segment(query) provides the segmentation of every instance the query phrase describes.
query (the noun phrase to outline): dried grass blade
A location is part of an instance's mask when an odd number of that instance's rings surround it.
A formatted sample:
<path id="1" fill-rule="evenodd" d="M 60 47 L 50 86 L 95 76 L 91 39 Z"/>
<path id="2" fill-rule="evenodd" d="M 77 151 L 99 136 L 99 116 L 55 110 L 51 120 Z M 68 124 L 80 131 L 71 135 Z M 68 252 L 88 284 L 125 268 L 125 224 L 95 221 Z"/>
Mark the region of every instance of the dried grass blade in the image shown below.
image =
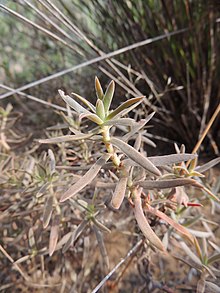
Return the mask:
<path id="1" fill-rule="evenodd" d="M 38 140 L 39 143 L 46 144 L 54 144 L 66 142 L 75 141 L 85 139 L 91 138 L 94 134 L 88 133 L 89 134 L 84 134 L 70 135 L 66 135 L 58 137 L 50 138 L 46 139 L 42 139 Z"/>
<path id="2" fill-rule="evenodd" d="M 154 174 L 155 175 L 160 176 L 161 174 L 159 170 L 154 166 L 152 162 L 148 160 L 149 159 L 145 157 L 139 153 L 139 152 L 129 145 L 121 140 L 116 138 L 112 138 L 111 141 L 111 143 L 117 147 L 130 158 L 139 165 L 148 171 Z"/>
<path id="3" fill-rule="evenodd" d="M 56 215 L 53 221 L 50 233 L 49 246 L 49 256 L 53 256 L 52 255 L 54 252 L 55 251 L 58 239 L 59 231 L 60 216 L 58 215 Z"/>
<path id="4" fill-rule="evenodd" d="M 196 181 L 192 179 L 188 178 L 180 178 L 182 179 L 177 179 L 159 180 L 151 180 L 139 181 L 134 184 L 136 184 L 144 188 L 149 190 L 154 189 L 163 189 L 176 187 L 178 186 L 193 185 L 197 182 Z"/>
<path id="5" fill-rule="evenodd" d="M 128 179 L 127 177 L 123 177 L 121 178 L 120 178 L 116 185 L 116 187 L 112 197 L 111 204 L 113 208 L 118 209 L 119 209 L 121 205 L 125 195 L 126 191 L 127 183 Z"/>
<path id="6" fill-rule="evenodd" d="M 46 229 L 49 224 L 52 214 L 53 208 L 53 196 L 51 195 L 49 195 L 46 202 L 43 215 L 43 228 Z"/>
<path id="7" fill-rule="evenodd" d="M 165 251 L 165 249 L 162 242 L 161 241 L 152 229 L 149 224 L 143 212 L 141 199 L 140 195 L 141 191 L 141 188 L 136 194 L 133 201 L 134 201 L 134 211 L 135 217 L 140 228 L 145 237 L 156 247 L 160 250 Z"/>
<path id="8" fill-rule="evenodd" d="M 73 196 L 80 191 L 94 179 L 102 167 L 108 160 L 110 158 L 110 154 L 106 154 L 97 160 L 97 162 L 86 172 L 87 173 L 78 180 L 75 184 L 66 191 L 62 197 L 61 196 L 60 202 L 63 202 Z"/>

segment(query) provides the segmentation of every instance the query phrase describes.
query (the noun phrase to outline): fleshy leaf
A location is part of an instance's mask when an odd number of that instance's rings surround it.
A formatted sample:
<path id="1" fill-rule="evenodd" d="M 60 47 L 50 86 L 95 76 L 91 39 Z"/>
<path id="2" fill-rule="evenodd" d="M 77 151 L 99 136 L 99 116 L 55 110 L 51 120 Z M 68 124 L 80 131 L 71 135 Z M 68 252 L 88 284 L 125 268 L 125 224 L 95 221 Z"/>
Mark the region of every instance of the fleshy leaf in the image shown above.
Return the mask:
<path id="1" fill-rule="evenodd" d="M 60 90 L 58 90 L 59 93 L 63 100 L 72 108 L 78 113 L 80 114 L 82 113 L 86 114 L 87 113 L 91 113 L 88 110 L 83 107 L 77 102 L 72 98 L 69 96 L 64 94 L 64 91 Z"/>
<path id="2" fill-rule="evenodd" d="M 156 189 L 164 189 L 176 187 L 178 186 L 193 185 L 197 182 L 196 181 L 192 179 L 188 178 L 180 178 L 176 179 L 160 180 L 151 180 L 139 181 L 135 183 L 144 188 L 149 190 Z"/>
<path id="3" fill-rule="evenodd" d="M 196 171 L 200 173 L 202 173 L 208 170 L 216 165 L 220 163 L 220 157 L 216 158 L 207 163 L 202 166 L 199 166 L 195 168 L 195 172 Z"/>
<path id="4" fill-rule="evenodd" d="M 143 96 L 139 97 L 130 99 L 123 103 L 117 108 L 110 113 L 107 117 L 106 120 L 109 120 L 113 118 L 117 115 L 123 111 L 127 109 L 129 109 L 129 107 L 136 104 L 137 105 L 141 102 L 144 97 L 145 96 Z"/>
<path id="5" fill-rule="evenodd" d="M 51 195 L 49 195 L 46 202 L 44 209 L 43 218 L 43 228 L 46 229 L 49 224 L 52 214 L 53 208 L 53 196 Z"/>
<path id="6" fill-rule="evenodd" d="M 128 118 L 123 118 L 119 119 L 114 119 L 104 122 L 103 125 L 109 126 L 113 125 L 116 126 L 120 125 L 118 126 L 127 126 L 134 127 L 137 123 L 134 119 Z"/>
<path id="7" fill-rule="evenodd" d="M 87 134 L 82 134 L 72 135 L 68 135 L 57 137 L 50 138 L 46 139 L 42 139 L 38 140 L 39 143 L 46 144 L 55 144 L 65 142 L 75 141 L 83 139 L 87 139 L 93 136 L 95 134 L 93 133 L 89 133 Z"/>
<path id="8" fill-rule="evenodd" d="M 177 163 L 184 161 L 187 161 L 192 158 L 192 159 L 196 157 L 198 155 L 190 154 L 172 154 L 174 155 L 170 155 L 158 156 L 148 157 L 149 162 L 150 161 L 157 167 L 169 165 Z M 125 165 L 130 165 L 135 166 L 135 164 L 130 161 L 132 160 L 127 159 L 123 161 Z"/>
<path id="9" fill-rule="evenodd" d="M 105 118 L 105 111 L 104 106 L 102 100 L 99 100 L 98 98 L 96 105 L 96 113 L 99 118 L 103 121 Z"/>
<path id="10" fill-rule="evenodd" d="M 59 231 L 60 216 L 58 215 L 56 215 L 53 221 L 50 233 L 49 248 L 49 254 L 51 257 L 54 252 L 57 244 Z"/>
<path id="11" fill-rule="evenodd" d="M 119 209 L 124 198 L 126 191 L 127 183 L 128 179 L 127 177 L 124 177 L 120 178 L 116 185 L 116 187 L 112 197 L 111 204 L 113 208 L 118 209 Z"/>
<path id="12" fill-rule="evenodd" d="M 114 94 L 115 88 L 115 82 L 112 80 L 108 86 L 108 87 L 103 98 L 104 108 L 106 113 L 108 113 L 112 100 Z"/>
<path id="13" fill-rule="evenodd" d="M 152 229 L 147 220 L 144 214 L 142 207 L 141 196 L 140 198 L 141 188 L 136 194 L 133 200 L 134 204 L 134 211 L 135 217 L 140 228 L 145 237 L 156 247 L 160 250 L 165 251 L 165 249 L 162 242 L 161 241 Z"/>
<path id="14" fill-rule="evenodd" d="M 95 114 L 89 113 L 87 114 L 82 114 L 80 115 L 80 119 L 86 118 L 90 120 L 99 125 L 102 125 L 103 123 L 103 121 Z"/>
<path id="15" fill-rule="evenodd" d="M 179 232 L 185 236 L 193 243 L 194 243 L 194 238 L 188 230 L 183 226 L 176 222 L 172 219 L 162 212 L 156 209 L 151 207 L 150 205 L 145 205 L 147 206 L 147 210 L 151 213 L 157 216 L 168 223 L 170 225 Z"/>
<path id="16" fill-rule="evenodd" d="M 85 175 L 80 178 L 75 184 L 66 191 L 62 197 L 61 196 L 60 202 L 63 202 L 73 196 L 80 191 L 92 181 L 96 176 L 102 167 L 110 157 L 110 155 L 109 154 L 105 154 L 100 158 L 99 158 L 95 164 L 87 171 Z"/>
<path id="17" fill-rule="evenodd" d="M 78 226 L 75 231 L 71 234 L 69 238 L 65 244 L 62 250 L 63 254 L 64 253 L 68 250 L 70 246 L 72 246 L 74 242 L 75 242 L 86 227 L 89 221 L 87 220 L 89 219 L 86 219 L 82 221 Z"/>
<path id="18" fill-rule="evenodd" d="M 161 174 L 159 170 L 149 161 L 147 157 L 144 156 L 132 147 L 126 143 L 121 140 L 116 138 L 112 138 L 111 141 L 111 143 L 117 147 L 125 154 L 139 165 L 148 171 L 158 176 L 162 175 Z"/>
<path id="19" fill-rule="evenodd" d="M 103 90 L 100 83 L 98 78 L 96 76 L 95 79 L 95 86 L 97 98 L 101 100 L 103 99 L 103 94 L 104 96 Z"/>
<path id="20" fill-rule="evenodd" d="M 95 106 L 92 104 L 87 100 L 83 97 L 75 93 L 70 93 L 73 95 L 77 98 L 88 107 L 91 111 L 95 113 L 96 111 L 95 110 Z"/>

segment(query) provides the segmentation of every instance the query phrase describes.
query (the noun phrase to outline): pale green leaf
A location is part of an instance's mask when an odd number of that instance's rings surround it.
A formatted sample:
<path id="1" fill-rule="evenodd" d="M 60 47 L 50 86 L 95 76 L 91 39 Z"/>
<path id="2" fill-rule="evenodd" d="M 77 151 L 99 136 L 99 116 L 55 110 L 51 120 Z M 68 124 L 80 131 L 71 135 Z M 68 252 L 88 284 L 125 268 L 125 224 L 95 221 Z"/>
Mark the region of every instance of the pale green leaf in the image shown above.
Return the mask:
<path id="1" fill-rule="evenodd" d="M 108 120 L 112 119 L 118 115 L 118 114 L 123 112 L 125 110 L 129 110 L 134 109 L 129 107 L 134 105 L 136 106 L 143 100 L 144 96 L 141 97 L 133 98 L 128 100 L 120 105 L 119 107 L 114 110 L 107 116 L 106 120 Z M 126 115 L 124 114 L 128 112 L 124 112 L 123 115 Z"/>
<path id="2" fill-rule="evenodd" d="M 103 100 L 99 100 L 99 98 L 96 103 L 96 113 L 99 118 L 103 121 L 105 118 L 105 112 L 104 105 L 102 101 Z"/>
<path id="3" fill-rule="evenodd" d="M 108 113 L 112 100 L 114 94 L 115 88 L 115 82 L 112 80 L 108 86 L 108 87 L 103 98 L 104 108 L 106 113 Z"/>
<path id="4" fill-rule="evenodd" d="M 90 120 L 99 125 L 102 125 L 103 124 L 103 120 L 102 120 L 95 114 L 90 113 L 88 114 L 82 114 L 80 115 L 80 119 L 86 118 Z"/>
<path id="5" fill-rule="evenodd" d="M 73 95 L 77 98 L 88 107 L 91 111 L 95 113 L 96 112 L 95 107 L 95 106 L 83 97 L 75 93 L 70 93 Z"/>
<path id="6" fill-rule="evenodd" d="M 102 100 L 104 95 L 103 90 L 102 88 L 99 80 L 98 77 L 95 77 L 95 84 L 96 94 L 98 99 Z"/>

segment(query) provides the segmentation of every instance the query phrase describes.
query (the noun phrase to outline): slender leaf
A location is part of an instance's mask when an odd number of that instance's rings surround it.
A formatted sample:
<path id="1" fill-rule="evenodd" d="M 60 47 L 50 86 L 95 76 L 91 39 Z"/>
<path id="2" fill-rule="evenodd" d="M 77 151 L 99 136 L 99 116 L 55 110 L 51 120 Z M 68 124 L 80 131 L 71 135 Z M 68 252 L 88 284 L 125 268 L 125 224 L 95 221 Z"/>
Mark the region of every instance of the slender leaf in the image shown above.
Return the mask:
<path id="1" fill-rule="evenodd" d="M 61 198 L 60 201 L 63 202 L 73 196 L 80 191 L 92 181 L 96 176 L 102 167 L 108 160 L 110 157 L 110 155 L 109 154 L 105 154 L 100 158 L 99 158 L 95 164 L 87 171 L 85 175 L 80 178 L 74 185 L 67 190 Z"/>
<path id="2" fill-rule="evenodd" d="M 152 162 L 156 167 L 159 167 L 174 164 L 179 163 L 183 161 L 187 161 L 196 157 L 196 155 L 192 154 L 172 154 L 174 155 L 170 155 L 158 156 L 148 157 L 148 160 Z M 134 166 L 136 165 L 135 163 L 128 159 L 127 159 L 123 161 L 124 163 L 124 165 L 130 165 Z"/>
<path id="3" fill-rule="evenodd" d="M 134 119 L 128 118 L 123 118 L 119 119 L 114 119 L 104 122 L 103 125 L 109 126 L 113 125 L 115 126 L 119 126 L 123 125 L 124 126 L 128 126 L 132 127 L 136 125 L 137 123 Z"/>
<path id="4" fill-rule="evenodd" d="M 51 195 L 49 195 L 46 202 L 44 209 L 43 218 L 43 228 L 46 229 L 49 224 L 52 214 L 53 208 L 53 196 Z"/>
<path id="5" fill-rule="evenodd" d="M 92 222 L 101 230 L 108 233 L 111 233 L 111 230 L 109 229 L 94 217 L 93 219 L 92 217 Z"/>
<path id="6" fill-rule="evenodd" d="M 54 252 L 55 251 L 58 239 L 59 231 L 60 216 L 58 215 L 56 215 L 53 220 L 52 226 L 51 227 L 49 243 L 49 254 L 51 257 Z"/>
<path id="7" fill-rule="evenodd" d="M 80 114 L 82 113 L 86 114 L 91 113 L 88 110 L 83 107 L 77 102 L 72 98 L 69 96 L 64 94 L 64 91 L 60 90 L 58 90 L 59 93 L 63 100 L 72 108 L 78 113 Z"/>
<path id="8" fill-rule="evenodd" d="M 94 113 L 96 112 L 95 107 L 95 106 L 86 99 L 83 97 L 75 93 L 70 93 L 73 95 L 75 95 L 73 96 L 77 98 L 83 103 Z"/>
<path id="9" fill-rule="evenodd" d="M 138 194 L 136 194 L 133 201 L 134 201 L 134 211 L 135 217 L 140 228 L 145 237 L 156 247 L 160 250 L 165 251 L 165 249 L 161 241 L 152 229 L 149 224 L 143 212 L 142 207 L 141 196 L 140 198 L 141 188 L 138 192 L 140 193 Z"/>
<path id="10" fill-rule="evenodd" d="M 136 133 L 146 125 L 148 121 L 152 118 L 155 113 L 156 112 L 153 112 L 144 119 L 139 120 L 141 121 L 136 122 L 135 126 L 131 129 L 131 131 L 122 137 L 122 140 L 126 141 L 128 140 Z"/>
<path id="11" fill-rule="evenodd" d="M 96 113 L 99 118 L 103 121 L 105 118 L 105 111 L 104 106 L 102 100 L 99 100 L 98 98 L 96 105 Z"/>
<path id="12" fill-rule="evenodd" d="M 46 144 L 54 144 L 66 142 L 76 141 L 84 139 L 87 139 L 93 136 L 95 134 L 93 133 L 89 133 L 85 134 L 69 135 L 65 135 L 63 136 L 50 138 L 46 139 L 42 139 L 38 140 L 39 143 Z"/>
<path id="13" fill-rule="evenodd" d="M 176 222 L 172 219 L 162 212 L 154 208 L 149 205 L 146 205 L 148 211 L 153 214 L 157 216 L 168 223 L 169 224 L 175 229 L 183 235 L 187 237 L 191 242 L 192 243 L 194 243 L 194 238 L 192 234 L 190 233 L 188 229 L 187 229 L 183 226 Z"/>
<path id="14" fill-rule="evenodd" d="M 106 113 L 108 113 L 112 100 L 114 94 L 115 88 L 115 82 L 112 80 L 108 86 L 108 87 L 103 98 L 104 108 Z"/>
<path id="15" fill-rule="evenodd" d="M 145 97 L 143 96 L 141 97 L 133 98 L 123 103 L 117 108 L 110 113 L 107 117 L 106 120 L 109 120 L 115 117 L 120 113 L 125 110 L 128 110 L 130 106 L 135 105 L 137 106 L 142 100 Z"/>
<path id="16" fill-rule="evenodd" d="M 102 125 L 103 124 L 103 120 L 99 118 L 100 117 L 95 114 L 89 113 L 87 114 L 82 114 L 80 115 L 80 119 L 86 118 L 90 120 L 99 125 Z"/>
<path id="17" fill-rule="evenodd" d="M 220 260 L 220 253 L 218 253 L 212 256 L 208 259 L 208 264 L 211 264 L 215 262 L 219 262 Z"/>
<path id="18" fill-rule="evenodd" d="M 158 176 L 162 175 L 161 174 L 159 170 L 153 165 L 151 161 L 150 161 L 140 153 L 132 147 L 126 143 L 121 140 L 116 138 L 112 138 L 111 141 L 111 143 L 121 150 L 124 153 L 130 158 L 134 161 L 139 165 L 148 171 Z"/>
<path id="19" fill-rule="evenodd" d="M 96 94 L 98 99 L 102 100 L 104 95 L 103 90 L 102 88 L 99 80 L 98 77 L 95 77 L 95 84 Z"/>
<path id="20" fill-rule="evenodd" d="M 139 181 L 135 183 L 135 184 L 140 186 L 144 188 L 149 190 L 156 189 L 160 189 L 173 188 L 179 186 L 191 185 L 195 184 L 196 181 L 194 179 L 186 178 L 180 178 L 176 179 L 160 180 L 151 180 Z"/>
<path id="21" fill-rule="evenodd" d="M 50 148 L 48 151 L 48 153 L 50 160 L 50 172 L 52 175 L 55 171 L 56 166 L 55 157 L 53 152 Z"/>
<path id="22" fill-rule="evenodd" d="M 68 240 L 65 244 L 62 250 L 63 254 L 64 253 L 69 249 L 69 247 L 73 245 L 73 244 L 78 238 L 86 227 L 89 221 L 90 220 L 86 219 L 84 220 L 80 223 L 76 229 L 71 235 Z"/>
<path id="23" fill-rule="evenodd" d="M 127 177 L 123 177 L 121 178 L 120 178 L 116 185 L 116 187 L 112 197 L 111 204 L 113 208 L 118 209 L 119 209 L 121 205 L 125 195 L 126 191 L 127 183 L 128 179 Z"/>
<path id="24" fill-rule="evenodd" d="M 201 173 L 205 172 L 216 165 L 220 163 L 220 157 L 216 158 L 207 163 L 202 166 L 199 166 L 195 168 L 195 170 Z"/>

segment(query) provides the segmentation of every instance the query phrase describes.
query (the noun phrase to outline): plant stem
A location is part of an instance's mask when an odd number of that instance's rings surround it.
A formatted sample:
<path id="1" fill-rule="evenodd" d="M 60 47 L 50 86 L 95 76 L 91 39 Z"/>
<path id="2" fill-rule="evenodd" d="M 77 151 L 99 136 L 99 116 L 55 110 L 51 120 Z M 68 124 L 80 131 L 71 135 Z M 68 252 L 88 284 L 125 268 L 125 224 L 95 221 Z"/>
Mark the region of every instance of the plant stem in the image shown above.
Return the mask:
<path id="1" fill-rule="evenodd" d="M 113 146 L 110 142 L 110 127 L 108 126 L 104 126 L 103 125 L 102 130 L 103 141 L 106 147 L 107 152 L 110 154 L 111 154 L 111 159 L 113 163 L 117 168 L 119 167 L 121 162 L 120 159 L 116 153 Z"/>

